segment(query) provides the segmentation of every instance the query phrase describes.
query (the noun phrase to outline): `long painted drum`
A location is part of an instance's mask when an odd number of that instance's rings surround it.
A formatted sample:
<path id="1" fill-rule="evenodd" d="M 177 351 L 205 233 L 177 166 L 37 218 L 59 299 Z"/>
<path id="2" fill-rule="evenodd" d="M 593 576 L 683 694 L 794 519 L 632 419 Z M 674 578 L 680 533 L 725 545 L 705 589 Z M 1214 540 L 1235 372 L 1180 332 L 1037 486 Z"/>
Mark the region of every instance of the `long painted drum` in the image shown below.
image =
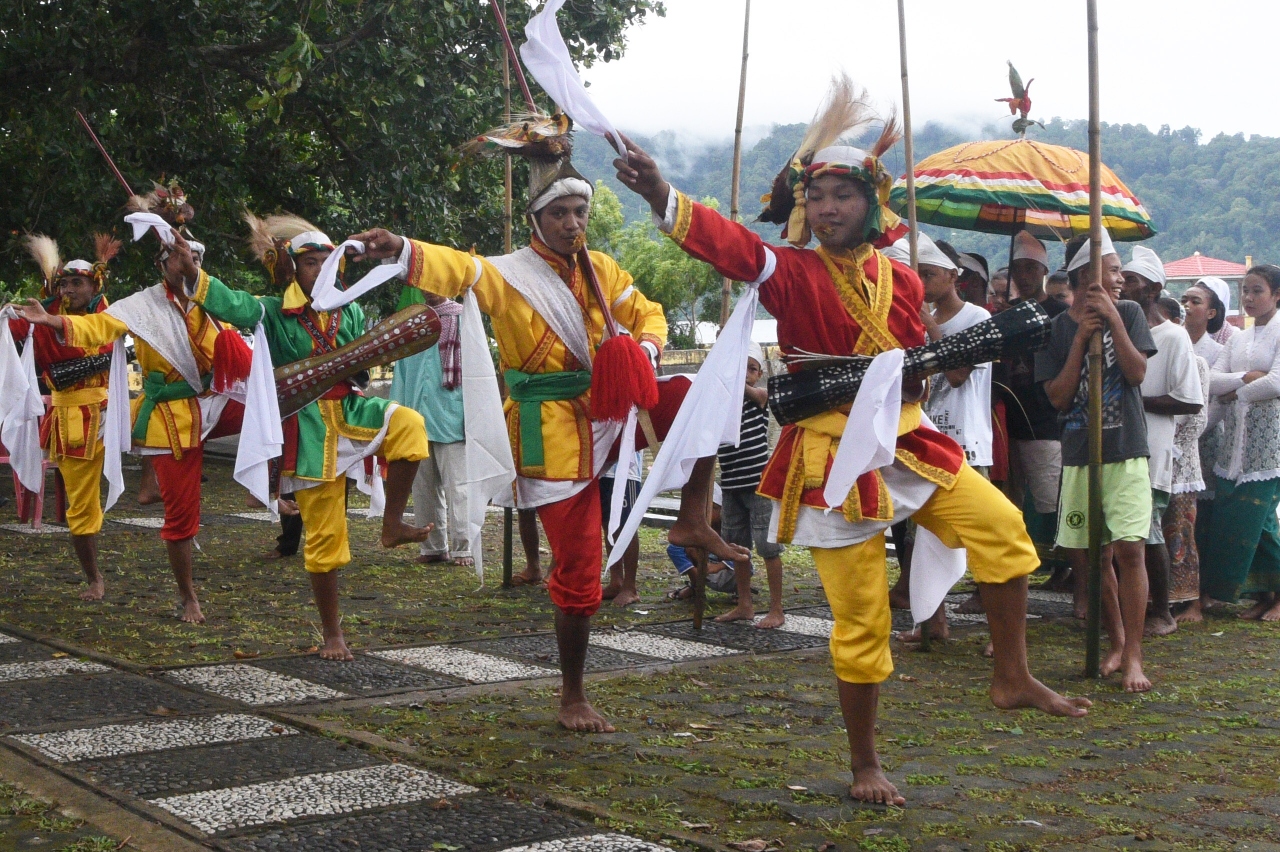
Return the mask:
<path id="1" fill-rule="evenodd" d="M 286 417 L 321 397 L 335 385 L 371 368 L 385 365 L 425 350 L 437 343 L 441 329 L 440 317 L 430 306 L 418 304 L 401 310 L 376 325 L 373 329 L 349 343 L 329 353 L 315 355 L 278 368 L 274 372 L 281 416 Z"/>

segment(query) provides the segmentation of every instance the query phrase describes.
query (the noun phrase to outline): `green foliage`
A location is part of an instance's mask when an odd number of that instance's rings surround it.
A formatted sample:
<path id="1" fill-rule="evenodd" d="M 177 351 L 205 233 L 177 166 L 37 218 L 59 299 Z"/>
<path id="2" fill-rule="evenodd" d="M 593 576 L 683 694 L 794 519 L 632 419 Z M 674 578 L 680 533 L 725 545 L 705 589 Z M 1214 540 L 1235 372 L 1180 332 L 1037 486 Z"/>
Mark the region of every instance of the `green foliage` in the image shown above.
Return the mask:
<path id="1" fill-rule="evenodd" d="M 138 0 L 11 1 L 0 6 L 5 48 L 0 61 L 0 228 L 0 281 L 16 282 L 32 272 L 18 242 L 22 232 L 43 231 L 60 239 L 72 257 L 89 252 L 91 231 L 111 229 L 124 236 L 119 210 L 125 197 L 74 118 L 74 108 L 84 112 L 136 192 L 163 174 L 181 180 L 198 212 L 191 228 L 208 246 L 207 264 L 213 273 L 240 286 L 261 289 L 265 279 L 246 276 L 242 210 L 289 211 L 313 220 L 336 238 L 374 224 L 453 245 L 495 252 L 502 248 L 502 160 L 460 163 L 455 147 L 503 118 L 501 41 L 486 5 L 458 0 L 205 0 L 177 5 Z M 663 10 L 660 0 L 577 0 L 559 13 L 572 55 L 585 66 L 622 55 L 625 28 Z M 129 250 L 113 288 L 117 295 L 154 280 L 149 245 Z M 532 10 L 529 3 L 511 2 L 508 23 L 517 38 Z"/>
<path id="2" fill-rule="evenodd" d="M 624 215 L 618 196 L 602 181 L 598 181 L 592 199 L 587 231 L 587 243 L 590 248 L 612 255 L 618 251 L 618 243 L 625 225 Z"/>

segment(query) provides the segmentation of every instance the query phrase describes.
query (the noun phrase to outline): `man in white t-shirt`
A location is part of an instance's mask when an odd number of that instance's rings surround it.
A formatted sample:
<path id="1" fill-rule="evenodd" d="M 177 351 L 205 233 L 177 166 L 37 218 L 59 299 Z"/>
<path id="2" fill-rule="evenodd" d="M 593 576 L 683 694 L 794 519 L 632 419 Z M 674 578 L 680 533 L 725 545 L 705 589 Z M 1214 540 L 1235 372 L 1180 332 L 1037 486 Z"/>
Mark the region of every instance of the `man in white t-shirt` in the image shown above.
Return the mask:
<path id="1" fill-rule="evenodd" d="M 1123 298 L 1138 303 L 1145 312 L 1157 353 L 1149 357 L 1145 377 L 1141 386 L 1146 424 L 1152 494 L 1153 516 L 1146 549 L 1146 562 L 1152 605 L 1146 623 L 1147 634 L 1164 635 L 1175 631 L 1176 625 L 1169 608 L 1169 558 L 1163 534 L 1163 515 L 1169 504 L 1172 490 L 1176 415 L 1196 414 L 1205 402 L 1190 336 L 1182 326 L 1169 321 L 1157 306 L 1167 279 L 1164 267 L 1155 252 L 1142 246 L 1135 246 L 1132 261 L 1122 268 L 1124 279 Z"/>

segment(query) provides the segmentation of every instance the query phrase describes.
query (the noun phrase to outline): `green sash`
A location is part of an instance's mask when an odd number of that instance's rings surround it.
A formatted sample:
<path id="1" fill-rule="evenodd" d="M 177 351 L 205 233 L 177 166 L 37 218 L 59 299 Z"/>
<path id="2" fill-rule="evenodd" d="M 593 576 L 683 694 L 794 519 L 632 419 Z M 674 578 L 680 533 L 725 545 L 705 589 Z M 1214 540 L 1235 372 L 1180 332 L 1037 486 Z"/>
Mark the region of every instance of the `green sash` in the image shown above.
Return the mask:
<path id="1" fill-rule="evenodd" d="M 184 378 L 171 383 L 165 381 L 166 373 L 159 371 L 151 371 L 145 376 L 143 384 L 143 396 L 132 434 L 132 439 L 137 442 L 145 442 L 150 417 L 158 403 L 175 401 L 194 397 L 198 395 Z M 203 389 L 208 391 L 212 378 L 212 373 L 203 376 Z"/>
<path id="2" fill-rule="evenodd" d="M 521 467 L 540 467 L 545 464 L 542 430 L 541 403 L 574 399 L 589 390 L 591 385 L 591 371 L 564 371 L 536 374 L 529 374 L 513 369 L 505 370 L 504 377 L 511 399 L 519 404 Z"/>

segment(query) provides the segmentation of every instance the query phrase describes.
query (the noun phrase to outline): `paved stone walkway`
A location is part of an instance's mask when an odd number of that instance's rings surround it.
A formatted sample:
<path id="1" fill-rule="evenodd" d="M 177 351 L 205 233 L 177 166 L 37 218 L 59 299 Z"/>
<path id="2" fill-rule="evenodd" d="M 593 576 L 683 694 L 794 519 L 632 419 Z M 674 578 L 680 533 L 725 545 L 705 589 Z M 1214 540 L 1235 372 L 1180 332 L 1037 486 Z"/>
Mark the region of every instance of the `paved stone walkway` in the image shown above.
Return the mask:
<path id="1" fill-rule="evenodd" d="M 165 669 L 145 676 L 97 661 L 75 658 L 9 629 L 0 639 L 0 743 L 194 839 L 224 850 L 343 850 L 352 848 L 434 852 L 659 852 L 663 847 L 620 834 L 602 833 L 570 817 L 489 794 L 437 774 L 384 759 L 368 751 L 281 721 L 272 711 L 311 711 L 357 699 L 385 698 L 398 704 L 444 689 L 559 677 L 554 635 L 527 635 L 440 645 L 370 649 L 346 664 L 299 656 Z M 592 635 L 588 671 L 627 670 L 748 654 L 793 651 L 825 646 L 832 624 L 829 609 L 814 607 L 789 613 L 784 629 L 764 631 L 743 623 L 707 623 L 697 632 L 688 621 L 652 624 L 630 631 L 598 631 Z M 1030 608 L 1048 616 L 1070 611 L 1069 597 L 1035 592 Z M 957 616 L 957 626 L 982 622 L 983 616 Z M 896 613 L 897 628 L 909 627 L 906 613 Z"/>

